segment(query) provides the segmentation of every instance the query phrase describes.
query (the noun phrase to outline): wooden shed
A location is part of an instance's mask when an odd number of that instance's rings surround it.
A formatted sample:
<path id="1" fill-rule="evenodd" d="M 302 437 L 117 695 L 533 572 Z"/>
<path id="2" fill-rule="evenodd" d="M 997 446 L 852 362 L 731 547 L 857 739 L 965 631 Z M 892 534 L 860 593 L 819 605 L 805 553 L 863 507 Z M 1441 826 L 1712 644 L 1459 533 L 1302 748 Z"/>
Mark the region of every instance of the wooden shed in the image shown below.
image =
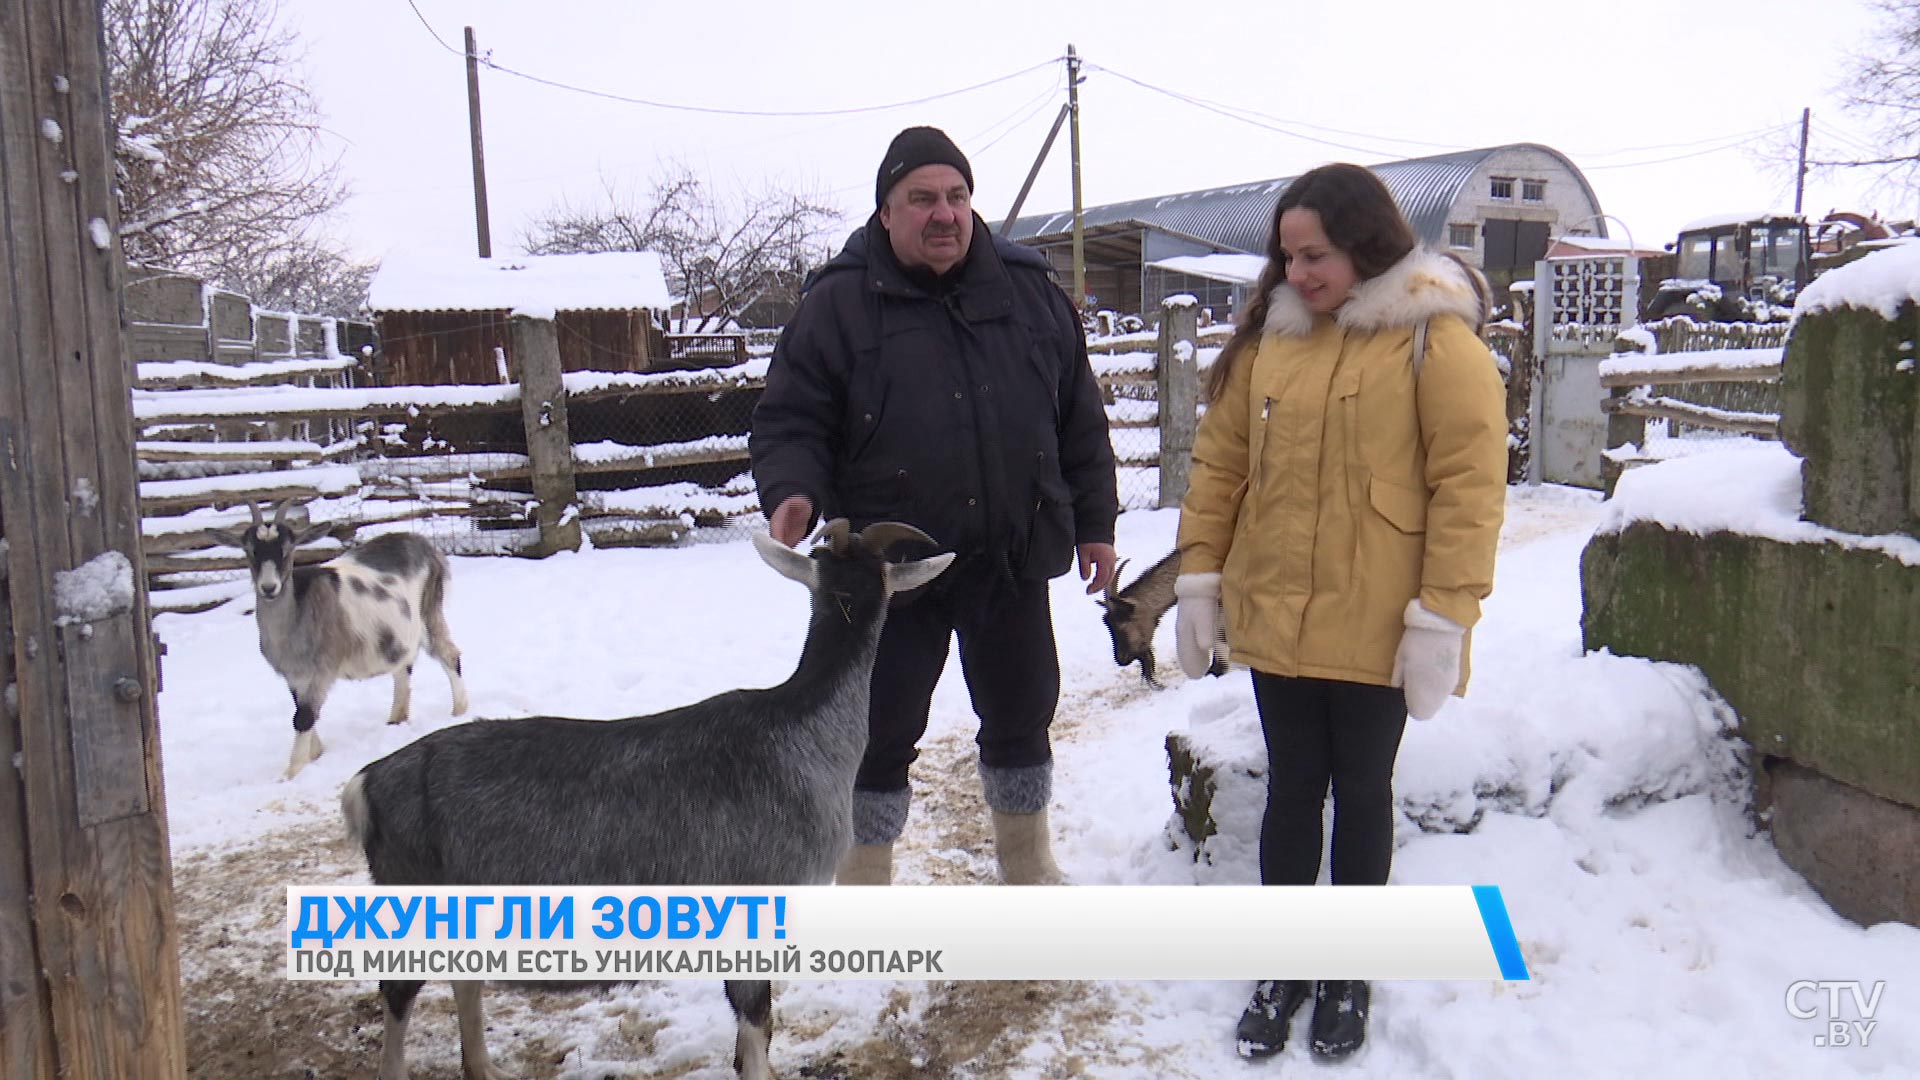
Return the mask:
<path id="1" fill-rule="evenodd" d="M 501 384 L 519 380 L 512 355 L 509 317 L 516 313 L 555 321 L 563 371 L 647 372 L 688 366 L 670 356 L 662 326 L 672 302 L 658 256 L 647 251 L 496 258 L 397 254 L 386 258 L 371 285 L 369 303 L 376 315 L 381 345 L 372 373 L 384 385 Z"/>

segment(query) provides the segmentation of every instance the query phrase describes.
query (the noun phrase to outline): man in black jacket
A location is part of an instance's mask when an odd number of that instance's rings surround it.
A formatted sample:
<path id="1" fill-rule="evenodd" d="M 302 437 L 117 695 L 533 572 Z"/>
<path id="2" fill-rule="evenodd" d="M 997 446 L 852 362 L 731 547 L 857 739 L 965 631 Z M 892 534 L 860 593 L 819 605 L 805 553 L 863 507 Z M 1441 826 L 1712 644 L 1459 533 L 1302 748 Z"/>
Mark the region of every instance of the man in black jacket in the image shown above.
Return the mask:
<path id="1" fill-rule="evenodd" d="M 795 545 L 823 518 L 849 518 L 855 530 L 882 519 L 914 524 L 960 558 L 920 594 L 898 597 L 882 632 L 872 683 L 869 743 L 854 793 L 855 846 L 838 870 L 841 883 L 885 883 L 910 804 L 908 771 L 927 726 L 930 701 L 955 633 L 979 725 L 979 765 L 1003 879 L 1014 884 L 1059 882 L 1047 832 L 1053 758 L 1047 735 L 1059 694 L 1059 668 L 1047 584 L 1077 563 L 1089 594 L 1102 591 L 1115 570 L 1116 477 L 1102 397 L 1092 375 L 1077 314 L 1040 254 L 993 236 L 971 207 L 972 173 L 961 151 L 938 129 L 915 126 L 895 137 L 876 177 L 876 213 L 814 277 L 776 349 L 749 443 L 756 482 L 775 539 Z"/>

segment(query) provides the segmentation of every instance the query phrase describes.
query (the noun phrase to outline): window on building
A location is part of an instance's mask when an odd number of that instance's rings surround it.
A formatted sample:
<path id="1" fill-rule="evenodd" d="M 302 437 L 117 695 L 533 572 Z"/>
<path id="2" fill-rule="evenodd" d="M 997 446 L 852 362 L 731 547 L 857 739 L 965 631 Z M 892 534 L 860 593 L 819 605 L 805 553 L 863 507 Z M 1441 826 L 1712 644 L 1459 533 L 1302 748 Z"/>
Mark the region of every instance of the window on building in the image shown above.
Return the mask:
<path id="1" fill-rule="evenodd" d="M 1504 199 L 1511 200 L 1514 196 L 1514 178 L 1508 177 L 1492 177 L 1490 188 L 1490 197 L 1496 199 Z"/>
<path id="2" fill-rule="evenodd" d="M 1449 224 L 1449 243 L 1451 247 L 1457 248 L 1470 249 L 1475 246 L 1476 232 L 1475 226 L 1471 224 Z"/>
<path id="3" fill-rule="evenodd" d="M 1532 202 L 1545 202 L 1546 180 L 1524 180 L 1522 186 L 1522 195 L 1523 201 Z"/>

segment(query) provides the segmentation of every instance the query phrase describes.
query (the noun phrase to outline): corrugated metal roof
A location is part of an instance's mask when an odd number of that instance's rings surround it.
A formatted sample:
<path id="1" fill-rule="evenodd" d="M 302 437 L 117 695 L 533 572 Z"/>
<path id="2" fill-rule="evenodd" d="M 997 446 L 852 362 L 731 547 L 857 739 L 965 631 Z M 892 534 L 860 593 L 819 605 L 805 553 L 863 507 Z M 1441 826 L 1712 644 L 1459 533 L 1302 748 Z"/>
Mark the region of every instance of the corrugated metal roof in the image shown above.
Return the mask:
<path id="1" fill-rule="evenodd" d="M 1084 208 L 1083 228 L 1129 222 L 1172 231 L 1242 252 L 1264 253 L 1274 205 L 1294 176 Z M 1470 150 L 1369 166 L 1387 186 L 1418 235 L 1431 244 L 1444 244 L 1449 215 L 1462 187 L 1488 158 L 1511 149 L 1534 149 L 1558 158 L 1578 180 L 1590 201 L 1599 205 L 1583 175 L 1563 154 L 1539 144 L 1521 143 Z M 1005 234 L 1013 240 L 1070 235 L 1072 224 L 1071 211 L 1024 216 L 1014 221 Z"/>

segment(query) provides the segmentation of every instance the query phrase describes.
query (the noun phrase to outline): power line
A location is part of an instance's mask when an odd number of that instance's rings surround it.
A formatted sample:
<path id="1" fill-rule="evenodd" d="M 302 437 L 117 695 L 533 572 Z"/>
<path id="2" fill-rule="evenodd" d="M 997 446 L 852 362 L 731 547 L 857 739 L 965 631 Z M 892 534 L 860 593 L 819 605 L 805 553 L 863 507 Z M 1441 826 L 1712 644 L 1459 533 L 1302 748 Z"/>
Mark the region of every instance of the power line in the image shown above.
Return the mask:
<path id="1" fill-rule="evenodd" d="M 618 94 L 570 84 L 506 66 L 492 60 L 490 50 L 488 55 L 478 58 L 478 63 L 496 71 L 542 85 L 612 101 L 674 111 L 713 115 L 782 118 L 839 116 L 888 111 L 920 105 L 968 93 L 1019 77 L 1060 62 L 1061 57 L 1053 57 L 1014 72 L 957 89 L 907 100 L 878 105 L 819 110 L 756 110 L 713 107 L 661 101 Z M 440 46 L 455 55 L 466 56 L 464 52 L 447 44 L 422 14 L 413 0 L 408 0 L 409 5 L 429 33 Z"/>
<path id="2" fill-rule="evenodd" d="M 1390 156 L 1386 151 L 1347 144 L 1308 135 L 1249 117 L 1208 101 L 1155 85 L 1100 65 L 1086 63 L 1085 67 L 1110 75 L 1145 89 L 1202 109 L 1261 128 L 1301 140 L 1375 156 Z"/>
<path id="3" fill-rule="evenodd" d="M 442 48 L 454 55 L 464 57 L 465 53 L 460 49 L 455 48 L 446 42 L 431 25 L 413 0 L 408 0 L 409 6 L 425 29 Z"/>
<path id="4" fill-rule="evenodd" d="M 1435 142 L 1336 128 L 1294 118 L 1278 117 L 1242 106 L 1232 105 L 1184 93 L 1150 83 L 1105 66 L 1090 63 L 1086 66 L 1187 104 L 1285 135 L 1342 149 L 1385 156 L 1387 151 L 1314 137 L 1291 129 L 1297 127 L 1331 132 L 1379 142 L 1397 143 L 1453 151 L 1468 149 L 1460 144 Z M 1582 158 L 1606 157 L 1657 150 L 1713 146 L 1703 153 L 1717 152 L 1758 136 L 1781 130 L 1784 124 L 1759 128 L 1680 142 L 1631 147 L 1591 153 L 1574 153 L 1569 155 Z M 1652 161 L 1590 166 L 1594 168 L 1622 168 L 1661 163 L 1699 155 L 1678 155 Z M 1274 122 L 1261 124 L 1255 117 Z"/>
<path id="5" fill-rule="evenodd" d="M 1054 102 L 1049 98 L 1036 103 L 1019 122 L 974 151 L 976 155 L 984 153 L 1015 132 L 1023 129 L 1037 117 L 1045 108 Z"/>
<path id="6" fill-rule="evenodd" d="M 1287 124 L 1361 138 L 1446 150 L 1460 150 L 1468 148 L 1459 144 L 1403 138 L 1337 128 L 1290 117 L 1280 117 L 1242 106 L 1237 106 L 1161 88 L 1100 65 L 1089 63 L 1087 67 L 1097 69 L 1163 94 L 1169 94 L 1194 104 L 1226 111 L 1231 114 L 1241 113 L 1282 124 Z M 1359 149 L 1351 146 L 1341 146 L 1345 149 Z"/>
<path id="7" fill-rule="evenodd" d="M 664 102 L 622 95 L 576 86 L 513 69 L 489 60 L 481 60 L 483 64 L 491 69 L 542 85 L 623 103 L 698 114 L 775 118 L 820 117 L 882 112 L 915 106 L 968 93 L 1014 79 L 1059 62 L 1056 57 L 998 77 L 968 86 L 918 98 L 880 105 L 821 110 L 790 110 L 782 111 L 733 109 Z"/>
<path id="8" fill-rule="evenodd" d="M 1753 136 L 1744 136 L 1736 140 L 1696 152 L 1645 161 L 1610 164 L 1589 165 L 1581 167 L 1585 172 L 1615 169 L 1644 167 L 1668 163 L 1721 152 L 1739 147 Z M 1792 125 L 1782 124 L 1762 131 L 1756 134 L 1769 134 L 1783 130 L 1789 126 L 1797 126 L 1797 121 Z"/>
<path id="9" fill-rule="evenodd" d="M 1016 128 L 1030 116 L 1032 111 L 1043 106 L 1058 93 L 1060 88 L 1054 81 L 1050 80 L 1048 86 L 1039 93 L 1016 106 L 1008 113 L 980 130 L 959 140 L 961 145 L 970 145 L 1012 121 Z"/>

